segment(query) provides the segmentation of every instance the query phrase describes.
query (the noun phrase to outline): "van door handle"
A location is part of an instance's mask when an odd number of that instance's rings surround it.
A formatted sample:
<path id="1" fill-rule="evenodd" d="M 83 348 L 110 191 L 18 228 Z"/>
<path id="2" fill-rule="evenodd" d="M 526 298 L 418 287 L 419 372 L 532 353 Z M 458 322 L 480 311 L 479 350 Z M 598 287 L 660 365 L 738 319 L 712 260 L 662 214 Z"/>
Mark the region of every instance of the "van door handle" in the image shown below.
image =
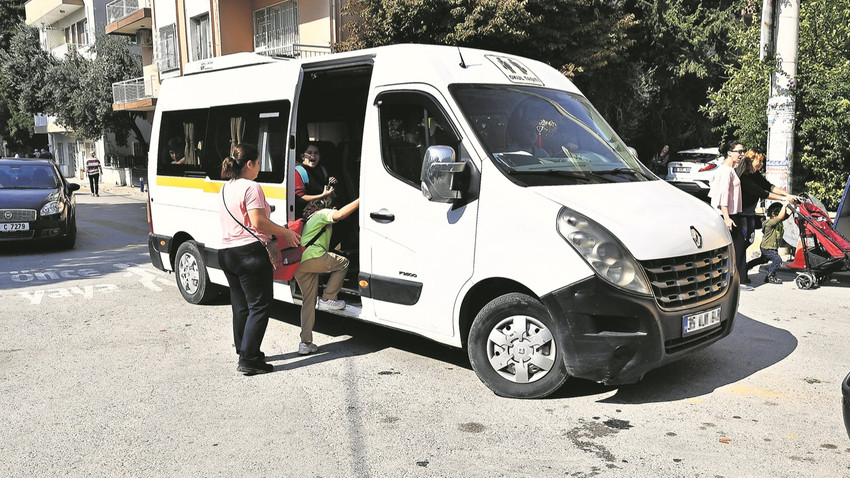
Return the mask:
<path id="1" fill-rule="evenodd" d="M 387 210 L 382 208 L 382 209 L 376 212 L 371 212 L 370 217 L 374 220 L 379 223 L 389 223 L 394 221 L 395 217 L 391 212 Z"/>

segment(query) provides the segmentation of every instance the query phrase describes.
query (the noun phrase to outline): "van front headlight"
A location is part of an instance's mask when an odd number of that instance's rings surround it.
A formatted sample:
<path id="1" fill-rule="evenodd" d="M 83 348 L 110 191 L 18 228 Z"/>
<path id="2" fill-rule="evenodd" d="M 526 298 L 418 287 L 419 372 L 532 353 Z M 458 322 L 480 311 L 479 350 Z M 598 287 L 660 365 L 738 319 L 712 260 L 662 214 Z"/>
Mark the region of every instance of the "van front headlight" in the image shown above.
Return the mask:
<path id="1" fill-rule="evenodd" d="M 559 234 L 578 252 L 600 277 L 618 287 L 634 292 L 651 296 L 651 289 L 641 267 L 625 247 L 605 228 L 583 215 L 564 207 L 560 210 L 557 220 L 557 229 Z"/>

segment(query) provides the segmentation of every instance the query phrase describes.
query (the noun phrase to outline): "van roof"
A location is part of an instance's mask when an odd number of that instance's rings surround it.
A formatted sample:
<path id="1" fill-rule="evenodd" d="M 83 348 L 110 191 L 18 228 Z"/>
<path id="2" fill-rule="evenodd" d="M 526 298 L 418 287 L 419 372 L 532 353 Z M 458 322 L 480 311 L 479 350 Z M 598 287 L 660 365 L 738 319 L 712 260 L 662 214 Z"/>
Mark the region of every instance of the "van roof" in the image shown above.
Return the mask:
<path id="1" fill-rule="evenodd" d="M 372 65 L 372 87 L 408 84 L 428 84 L 441 90 L 452 84 L 482 84 L 531 85 L 558 89 L 581 94 L 577 88 L 557 70 L 539 61 L 498 52 L 461 47 L 417 44 L 397 44 L 303 59 L 276 58 L 253 53 L 238 53 L 187 64 L 184 76 L 171 78 L 163 82 L 158 107 L 165 110 L 201 108 L 215 105 L 265 101 L 281 98 L 281 92 L 295 92 L 301 71 L 310 71 L 349 66 Z M 215 82 L 206 81 L 213 76 L 217 78 Z"/>
<path id="2" fill-rule="evenodd" d="M 501 73 L 492 80 L 497 83 L 504 82 L 545 86 L 554 82 L 560 83 L 566 78 L 549 66 L 535 60 L 499 52 L 452 46 L 420 44 L 397 44 L 300 59 L 268 56 L 250 52 L 238 53 L 187 63 L 183 76 L 272 63 L 287 63 L 305 69 L 311 69 L 341 65 L 355 61 L 364 61 L 380 57 L 387 57 L 395 70 L 403 77 L 420 76 L 423 71 L 438 71 L 448 74 L 448 83 L 463 82 L 463 76 L 476 77 L 475 82 L 481 82 L 482 67 Z"/>

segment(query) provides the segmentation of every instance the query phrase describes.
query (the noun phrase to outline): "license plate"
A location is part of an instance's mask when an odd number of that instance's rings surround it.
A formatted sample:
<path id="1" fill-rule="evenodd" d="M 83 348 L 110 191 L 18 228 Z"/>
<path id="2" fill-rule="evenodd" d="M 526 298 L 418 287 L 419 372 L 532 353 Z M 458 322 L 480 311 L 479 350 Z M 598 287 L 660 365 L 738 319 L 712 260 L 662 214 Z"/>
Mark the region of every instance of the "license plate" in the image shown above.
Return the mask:
<path id="1" fill-rule="evenodd" d="M 690 172 L 690 168 L 688 167 L 673 167 L 673 172 L 676 173 L 686 173 Z"/>
<path id="2" fill-rule="evenodd" d="M 683 316 L 683 336 L 717 325 L 721 322 L 721 308 L 717 308 L 712 310 L 693 315 Z"/>
<path id="3" fill-rule="evenodd" d="M 0 231 L 4 232 L 25 231 L 29 230 L 29 223 L 23 222 L 25 223 L 0 223 Z"/>

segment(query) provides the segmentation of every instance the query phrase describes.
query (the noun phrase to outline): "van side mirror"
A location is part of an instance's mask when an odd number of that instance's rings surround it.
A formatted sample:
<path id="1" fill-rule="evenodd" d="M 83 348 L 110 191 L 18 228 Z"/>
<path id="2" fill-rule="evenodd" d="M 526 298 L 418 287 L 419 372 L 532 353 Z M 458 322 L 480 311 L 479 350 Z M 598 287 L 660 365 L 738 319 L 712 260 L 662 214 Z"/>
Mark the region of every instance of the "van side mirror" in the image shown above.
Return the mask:
<path id="1" fill-rule="evenodd" d="M 449 203 L 462 198 L 462 191 L 454 189 L 459 175 L 466 171 L 466 163 L 455 161 L 455 151 L 450 146 L 431 146 L 426 151 L 422 165 L 420 178 L 421 182 L 421 190 L 424 197 L 430 201 Z"/>

